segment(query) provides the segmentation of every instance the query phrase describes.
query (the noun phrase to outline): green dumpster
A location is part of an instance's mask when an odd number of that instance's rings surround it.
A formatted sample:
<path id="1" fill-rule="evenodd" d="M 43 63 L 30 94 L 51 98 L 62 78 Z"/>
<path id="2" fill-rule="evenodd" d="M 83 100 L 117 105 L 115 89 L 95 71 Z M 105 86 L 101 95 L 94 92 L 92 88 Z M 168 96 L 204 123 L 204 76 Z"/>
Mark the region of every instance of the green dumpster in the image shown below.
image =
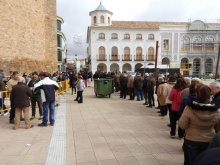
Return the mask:
<path id="1" fill-rule="evenodd" d="M 111 95 L 114 91 L 113 79 L 109 79 L 101 78 L 99 79 L 94 79 L 94 90 L 96 97 L 99 96 L 107 96 L 111 97 Z"/>

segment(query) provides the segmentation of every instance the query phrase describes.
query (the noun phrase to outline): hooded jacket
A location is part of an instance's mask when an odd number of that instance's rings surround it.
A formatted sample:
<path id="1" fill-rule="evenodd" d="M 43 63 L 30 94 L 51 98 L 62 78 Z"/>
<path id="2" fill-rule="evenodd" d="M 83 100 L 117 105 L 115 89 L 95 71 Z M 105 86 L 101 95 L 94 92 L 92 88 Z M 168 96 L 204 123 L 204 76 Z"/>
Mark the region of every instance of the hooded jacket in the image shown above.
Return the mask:
<path id="1" fill-rule="evenodd" d="M 214 137 L 215 133 L 216 132 L 220 130 L 220 112 L 218 108 L 215 105 L 207 103 L 199 103 L 199 101 L 193 101 L 189 102 L 184 110 L 182 115 L 179 121 L 179 126 L 183 129 L 185 130 L 186 134 L 185 138 L 192 141 L 199 142 L 210 142 L 213 137 Z"/>

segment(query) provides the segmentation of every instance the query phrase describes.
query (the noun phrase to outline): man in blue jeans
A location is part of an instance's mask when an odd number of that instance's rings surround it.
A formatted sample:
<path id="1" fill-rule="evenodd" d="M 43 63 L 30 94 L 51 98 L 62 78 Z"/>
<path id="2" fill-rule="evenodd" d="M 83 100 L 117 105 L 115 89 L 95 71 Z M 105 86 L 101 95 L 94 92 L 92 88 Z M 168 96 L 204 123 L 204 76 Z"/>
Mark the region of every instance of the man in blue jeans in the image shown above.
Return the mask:
<path id="1" fill-rule="evenodd" d="M 51 127 L 52 126 L 53 126 L 55 122 L 54 112 L 55 110 L 55 90 L 59 89 L 59 85 L 54 81 L 49 78 L 49 74 L 46 72 L 42 74 L 41 75 L 42 80 L 35 84 L 34 87 L 34 91 L 37 91 L 37 89 L 40 89 L 41 93 L 41 96 L 43 104 L 43 111 L 44 111 L 43 115 L 43 119 L 41 124 L 38 124 L 38 126 L 47 126 L 48 120 L 48 109 L 50 114 L 50 119 L 49 119 Z"/>

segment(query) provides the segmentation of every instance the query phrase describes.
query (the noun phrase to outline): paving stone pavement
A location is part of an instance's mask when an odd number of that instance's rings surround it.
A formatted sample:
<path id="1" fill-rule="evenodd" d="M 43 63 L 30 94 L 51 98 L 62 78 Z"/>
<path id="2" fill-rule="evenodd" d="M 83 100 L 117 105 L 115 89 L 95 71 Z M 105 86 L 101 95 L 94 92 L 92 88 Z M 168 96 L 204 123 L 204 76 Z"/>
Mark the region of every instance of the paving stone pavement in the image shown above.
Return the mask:
<path id="1" fill-rule="evenodd" d="M 17 130 L 12 129 L 13 125 L 8 124 L 9 119 L 8 116 L 0 116 L 0 165 L 34 165 L 53 164 L 53 160 L 62 161 L 58 165 L 149 165 L 179 165 L 183 164 L 183 153 L 181 148 L 183 141 L 178 139 L 171 139 L 169 135 L 170 130 L 167 126 L 169 120 L 168 116 L 164 117 L 158 116 L 157 109 L 153 108 L 147 108 L 142 101 L 136 101 L 119 98 L 119 93 L 113 93 L 110 98 L 96 98 L 94 92 L 94 87 L 88 87 L 84 92 L 84 100 L 81 105 L 74 101 L 76 95 L 71 95 L 69 90 L 60 96 L 60 106 L 56 108 L 57 113 L 55 126 L 41 127 L 36 125 L 42 122 L 36 118 L 30 122 L 36 127 L 29 129 L 25 129 L 23 121 L 21 124 L 21 128 Z M 208 84 L 212 81 L 207 79 L 204 83 Z"/>

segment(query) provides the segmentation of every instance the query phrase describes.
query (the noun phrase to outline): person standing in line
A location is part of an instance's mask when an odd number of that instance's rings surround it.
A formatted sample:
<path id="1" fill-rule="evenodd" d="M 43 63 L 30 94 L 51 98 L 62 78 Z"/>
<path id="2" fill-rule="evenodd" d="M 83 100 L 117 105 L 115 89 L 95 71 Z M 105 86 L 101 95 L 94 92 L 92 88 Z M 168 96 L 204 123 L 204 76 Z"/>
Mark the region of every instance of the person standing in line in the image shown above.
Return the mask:
<path id="1" fill-rule="evenodd" d="M 166 98 L 163 94 L 165 89 L 167 85 L 165 81 L 164 83 L 164 78 L 162 77 L 158 77 L 158 83 L 157 94 L 157 98 L 160 105 L 160 109 L 159 113 L 162 113 L 158 116 L 163 116 L 167 115 L 167 109 Z"/>
<path id="2" fill-rule="evenodd" d="M 147 83 L 149 79 L 149 75 L 150 74 L 146 73 L 144 75 L 143 87 L 142 87 L 144 95 L 145 103 L 142 104 L 144 105 L 148 105 L 148 101 L 147 88 Z"/>
<path id="3" fill-rule="evenodd" d="M 11 74 L 12 78 L 7 82 L 7 89 L 10 94 L 12 90 L 12 88 L 13 86 L 18 84 L 18 81 L 19 75 L 17 71 L 12 72 L 12 76 Z M 9 121 L 10 124 L 14 124 L 15 112 L 14 101 L 11 97 L 10 95 L 10 99 L 11 107 Z"/>
<path id="4" fill-rule="evenodd" d="M 207 85 L 202 85 L 198 90 L 196 86 L 196 99 L 197 100 L 188 102 L 179 121 L 179 126 L 183 129 L 185 130 L 185 144 L 188 155 L 189 161 L 189 165 L 193 165 L 194 160 L 198 157 L 197 156 L 208 148 L 209 144 L 214 136 L 216 132 L 220 131 L 220 113 L 219 108 L 210 102 L 211 90 Z"/>
<path id="5" fill-rule="evenodd" d="M 78 80 L 76 85 L 77 91 L 77 98 L 73 101 L 78 101 L 78 103 L 83 103 L 83 92 L 85 88 L 85 85 L 82 79 L 84 78 L 82 76 L 78 76 Z"/>
<path id="6" fill-rule="evenodd" d="M 121 90 L 120 94 L 120 98 L 122 98 L 126 99 L 127 93 L 127 85 L 128 79 L 127 78 L 127 74 L 123 73 L 123 77 L 120 78 L 120 92 Z"/>
<path id="7" fill-rule="evenodd" d="M 18 83 L 12 87 L 11 96 L 12 100 L 14 101 L 15 113 L 15 123 L 13 129 L 18 129 L 20 125 L 20 120 L 21 112 L 25 113 L 24 114 L 24 119 L 26 126 L 27 129 L 31 128 L 35 125 L 31 125 L 30 123 L 29 116 L 29 108 L 30 104 L 29 97 L 33 96 L 32 95 L 32 93 L 30 89 L 25 83 L 25 78 L 23 77 L 19 77 L 18 79 Z"/>
<path id="8" fill-rule="evenodd" d="M 50 125 L 53 126 L 54 126 L 55 122 L 55 90 L 57 90 L 59 89 L 59 85 L 54 81 L 49 78 L 49 73 L 46 72 L 42 74 L 42 80 L 35 84 L 34 87 L 33 91 L 35 92 L 40 89 L 41 93 L 41 96 L 43 104 L 43 119 L 41 124 L 39 124 L 37 125 L 43 127 L 48 125 L 48 111 L 49 109 L 50 119 L 49 117 Z"/>
<path id="9" fill-rule="evenodd" d="M 137 73 L 134 79 L 134 86 L 136 93 L 137 97 L 137 101 L 143 100 L 143 93 L 142 89 L 143 83 L 143 78 L 142 78 L 140 73 Z"/>
<path id="10" fill-rule="evenodd" d="M 83 81 L 85 85 L 85 87 L 87 87 L 88 77 L 88 76 L 87 72 L 84 72 L 82 76 L 83 76 Z"/>
<path id="11" fill-rule="evenodd" d="M 219 108 L 220 108 L 220 82 L 216 81 L 214 82 L 212 82 L 209 86 L 211 90 L 211 94 L 213 95 L 213 98 L 211 103 L 214 104 Z"/>
<path id="12" fill-rule="evenodd" d="M 77 77 L 75 72 L 71 72 L 69 78 L 69 82 L 72 92 L 72 96 L 73 94 L 73 88 L 76 95 L 76 87 Z"/>
<path id="13" fill-rule="evenodd" d="M 128 81 L 127 85 L 130 98 L 128 99 L 130 100 L 134 100 L 135 95 L 134 90 L 134 77 L 130 74 L 128 74 Z"/>
<path id="14" fill-rule="evenodd" d="M 32 91 L 31 104 L 32 110 L 32 116 L 30 120 L 33 120 L 35 118 L 36 110 L 36 101 L 39 109 L 39 120 L 42 120 L 43 116 L 43 106 L 41 98 L 41 94 L 40 90 L 41 89 L 37 90 L 34 92 Z M 37 72 L 33 72 L 32 74 L 32 78 L 28 84 L 28 86 L 29 86 L 31 90 L 33 89 L 34 85 L 40 81 L 40 77 L 39 79 L 38 74 Z"/>
<path id="15" fill-rule="evenodd" d="M 148 97 L 148 104 L 150 104 L 146 107 L 150 107 L 155 106 L 154 91 L 154 89 L 156 85 L 156 81 L 152 73 L 150 74 L 149 75 L 149 79 L 147 83 L 147 87 Z"/>

